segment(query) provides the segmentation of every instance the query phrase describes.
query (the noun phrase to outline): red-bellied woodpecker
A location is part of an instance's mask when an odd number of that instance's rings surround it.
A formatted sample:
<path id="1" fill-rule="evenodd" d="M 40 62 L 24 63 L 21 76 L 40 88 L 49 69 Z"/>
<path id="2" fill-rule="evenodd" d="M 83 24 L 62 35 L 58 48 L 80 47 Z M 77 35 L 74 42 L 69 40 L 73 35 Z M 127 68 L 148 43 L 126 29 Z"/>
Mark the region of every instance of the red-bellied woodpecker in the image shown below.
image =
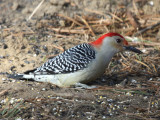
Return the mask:
<path id="1" fill-rule="evenodd" d="M 125 50 L 129 50 L 138 53 L 142 53 L 141 51 L 133 47 L 129 46 L 128 47 L 128 42 L 126 41 L 124 37 L 117 33 L 107 33 L 99 38 L 95 41 L 94 42 L 81 44 L 67 50 L 61 54 L 60 54 L 52 59 L 50 59 L 45 63 L 42 66 L 30 71 L 28 71 L 23 74 L 11 75 L 12 78 L 25 79 L 32 79 L 36 81 L 45 82 L 49 82 L 55 84 L 59 86 L 68 86 L 73 85 L 77 83 L 85 83 L 89 81 L 94 80 L 102 75 L 105 71 L 105 70 L 113 56 L 118 52 L 124 51 Z"/>

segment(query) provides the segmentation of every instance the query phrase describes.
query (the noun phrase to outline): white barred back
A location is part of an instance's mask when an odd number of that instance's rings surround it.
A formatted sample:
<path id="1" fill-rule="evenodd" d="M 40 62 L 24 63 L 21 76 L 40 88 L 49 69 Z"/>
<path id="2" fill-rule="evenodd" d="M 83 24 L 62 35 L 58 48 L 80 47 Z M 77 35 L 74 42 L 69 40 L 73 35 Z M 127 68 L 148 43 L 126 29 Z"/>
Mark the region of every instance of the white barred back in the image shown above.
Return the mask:
<path id="1" fill-rule="evenodd" d="M 90 62 L 94 59 L 95 59 L 96 54 L 94 49 L 90 44 L 84 43 L 85 44 L 78 45 L 74 47 L 67 50 L 61 54 L 49 60 L 40 67 L 35 70 L 34 73 L 35 74 L 54 74 L 65 73 L 74 72 L 80 70 L 81 70 L 87 67 Z"/>

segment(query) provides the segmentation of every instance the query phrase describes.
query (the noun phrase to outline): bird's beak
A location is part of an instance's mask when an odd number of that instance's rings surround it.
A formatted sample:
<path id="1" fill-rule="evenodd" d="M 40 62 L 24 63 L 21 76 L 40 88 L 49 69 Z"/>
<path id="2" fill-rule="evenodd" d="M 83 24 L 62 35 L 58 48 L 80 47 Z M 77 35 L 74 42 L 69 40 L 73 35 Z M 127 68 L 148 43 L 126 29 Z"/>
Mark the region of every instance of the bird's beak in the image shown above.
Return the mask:
<path id="1" fill-rule="evenodd" d="M 142 54 L 143 52 L 136 48 L 132 46 L 123 46 L 124 50 L 132 51 L 139 54 Z"/>
<path id="2" fill-rule="evenodd" d="M 123 44 L 124 45 L 123 48 L 125 50 L 132 51 L 139 54 L 142 54 L 143 52 L 132 46 L 128 46 L 128 44 L 127 40 L 124 39 Z"/>

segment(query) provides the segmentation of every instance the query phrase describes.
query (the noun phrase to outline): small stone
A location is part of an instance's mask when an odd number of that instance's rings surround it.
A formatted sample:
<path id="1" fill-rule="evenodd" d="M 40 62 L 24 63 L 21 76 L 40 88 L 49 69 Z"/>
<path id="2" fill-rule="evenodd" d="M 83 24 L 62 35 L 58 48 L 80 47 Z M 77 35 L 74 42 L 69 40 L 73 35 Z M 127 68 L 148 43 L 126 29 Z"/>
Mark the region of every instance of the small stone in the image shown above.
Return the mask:
<path id="1" fill-rule="evenodd" d="M 15 101 L 15 98 L 11 98 L 10 102 L 12 105 Z"/>
<path id="2" fill-rule="evenodd" d="M 38 55 L 36 54 L 32 55 L 35 57 Z"/>
<path id="3" fill-rule="evenodd" d="M 59 23 L 61 26 L 61 27 L 65 27 L 65 21 L 64 20 L 60 20 Z"/>
<path id="4" fill-rule="evenodd" d="M 146 49 L 143 49 L 142 52 L 145 53 L 146 51 Z"/>
<path id="5" fill-rule="evenodd" d="M 131 82 L 135 84 L 138 82 L 134 79 L 132 79 Z"/>
<path id="6" fill-rule="evenodd" d="M 32 10 L 33 12 L 32 8 L 25 8 L 22 10 L 22 14 L 26 14 L 31 13 Z"/>
<path id="7" fill-rule="evenodd" d="M 23 44 L 21 48 L 21 49 L 25 49 L 26 48 Z"/>
<path id="8" fill-rule="evenodd" d="M 7 44 L 3 44 L 3 49 L 7 49 L 8 47 L 8 45 Z"/>
<path id="9" fill-rule="evenodd" d="M 102 82 L 105 82 L 106 80 L 107 79 L 102 79 Z"/>
<path id="10" fill-rule="evenodd" d="M 3 99 L 3 101 L 2 99 L 0 103 L 2 104 L 6 103 L 6 99 Z"/>
<path id="11" fill-rule="evenodd" d="M 125 79 L 120 83 L 115 85 L 118 87 L 125 87 L 126 83 L 127 85 L 128 80 L 126 79 Z"/>
<path id="12" fill-rule="evenodd" d="M 2 78 L 3 81 L 7 79 L 6 78 Z"/>
<path id="13" fill-rule="evenodd" d="M 148 98 L 148 96 L 146 96 L 142 99 L 147 100 Z"/>
<path id="14" fill-rule="evenodd" d="M 17 67 L 13 66 L 9 69 L 12 71 L 14 71 L 14 67 L 15 68 Z"/>
<path id="15" fill-rule="evenodd" d="M 113 102 L 113 99 L 107 99 L 107 102 L 111 102 L 109 103 Z"/>
<path id="16" fill-rule="evenodd" d="M 6 58 L 5 57 L 5 56 L 0 55 L 0 59 Z"/>
<path id="17" fill-rule="evenodd" d="M 142 85 L 141 84 L 137 84 L 137 88 L 142 88 Z"/>
<path id="18" fill-rule="evenodd" d="M 13 83 L 17 81 L 16 80 L 12 80 Z"/>
<path id="19" fill-rule="evenodd" d="M 26 65 L 22 64 L 21 63 L 21 67 L 24 67 Z"/>
<path id="20" fill-rule="evenodd" d="M 23 120 L 25 119 L 19 118 L 14 119 L 17 120 Z"/>
<path id="21" fill-rule="evenodd" d="M 153 1 L 149 1 L 149 3 L 152 7 L 154 4 L 154 2 Z"/>
<path id="22" fill-rule="evenodd" d="M 23 61 L 27 64 L 30 64 L 30 62 L 28 61 Z"/>
<path id="23" fill-rule="evenodd" d="M 35 63 L 35 61 L 33 60 L 31 60 L 30 63 Z"/>
<path id="24" fill-rule="evenodd" d="M 103 116 L 102 119 L 106 119 L 106 116 Z"/>
<path id="25" fill-rule="evenodd" d="M 42 88 L 43 91 L 47 90 L 45 89 L 47 88 Z"/>
<path id="26" fill-rule="evenodd" d="M 19 6 L 20 5 L 16 2 L 14 2 L 12 8 L 12 10 L 17 10 Z"/>
<path id="27" fill-rule="evenodd" d="M 44 44 L 43 49 L 46 53 L 47 51 L 48 53 L 48 49 L 46 45 L 45 46 Z"/>
<path id="28" fill-rule="evenodd" d="M 129 92 L 127 92 L 126 95 L 129 96 L 134 96 Z"/>

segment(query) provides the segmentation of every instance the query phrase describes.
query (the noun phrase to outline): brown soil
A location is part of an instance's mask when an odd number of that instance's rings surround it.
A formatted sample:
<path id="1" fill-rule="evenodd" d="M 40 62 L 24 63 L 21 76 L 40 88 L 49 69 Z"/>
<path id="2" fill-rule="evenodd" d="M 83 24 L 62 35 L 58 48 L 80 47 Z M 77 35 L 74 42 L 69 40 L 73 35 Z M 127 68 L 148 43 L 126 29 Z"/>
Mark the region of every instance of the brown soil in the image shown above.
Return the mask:
<path id="1" fill-rule="evenodd" d="M 89 83 L 89 85 L 95 85 L 98 87 L 94 89 L 68 88 L 63 88 L 47 83 L 42 83 L 24 80 L 14 80 L 7 77 L 7 73 L 11 74 L 16 73 L 22 73 L 42 65 L 49 57 L 53 57 L 67 49 L 73 46 L 84 42 L 88 42 L 96 39 L 101 34 L 108 32 L 106 29 L 95 32 L 96 38 L 92 32 L 87 34 L 77 33 L 66 33 L 56 32 L 48 26 L 62 29 L 72 25 L 70 20 L 63 17 L 59 17 L 56 13 L 73 18 L 77 15 L 80 16 L 88 16 L 95 17 L 100 20 L 102 16 L 99 14 L 88 12 L 91 10 L 102 12 L 103 11 L 113 13 L 117 9 L 124 9 L 123 6 L 128 7 L 132 11 L 136 10 L 135 6 L 139 6 L 136 8 L 144 11 L 144 15 L 156 14 L 158 17 L 160 14 L 159 0 L 153 0 L 154 5 L 151 4 L 152 1 L 143 0 L 139 0 L 140 2 L 133 2 L 120 0 L 119 2 L 107 0 L 53 0 L 45 1 L 29 21 L 27 20 L 33 11 L 42 0 L 16 0 L 12 1 L 2 0 L 0 2 L 0 85 L 0 119 L 15 119 L 19 120 L 26 119 L 41 119 L 80 120 L 91 119 L 124 120 L 132 120 L 147 119 L 156 120 L 160 119 L 160 93 L 159 89 L 160 81 L 160 50 L 159 45 L 153 45 L 153 41 L 158 44 L 160 43 L 160 33 L 157 27 L 150 31 L 147 37 L 147 31 L 144 36 L 139 35 L 138 38 L 145 40 L 149 38 L 151 43 L 148 45 L 144 41 L 138 44 L 130 43 L 142 50 L 147 50 L 143 55 L 138 55 L 131 53 L 118 54 L 113 59 L 105 74 L 94 82 Z M 114 27 L 108 27 L 108 31 L 115 31 Z M 134 29 L 134 24 L 131 23 Z M 158 18 L 153 20 L 160 20 Z M 145 25 L 141 25 L 142 28 Z"/>

